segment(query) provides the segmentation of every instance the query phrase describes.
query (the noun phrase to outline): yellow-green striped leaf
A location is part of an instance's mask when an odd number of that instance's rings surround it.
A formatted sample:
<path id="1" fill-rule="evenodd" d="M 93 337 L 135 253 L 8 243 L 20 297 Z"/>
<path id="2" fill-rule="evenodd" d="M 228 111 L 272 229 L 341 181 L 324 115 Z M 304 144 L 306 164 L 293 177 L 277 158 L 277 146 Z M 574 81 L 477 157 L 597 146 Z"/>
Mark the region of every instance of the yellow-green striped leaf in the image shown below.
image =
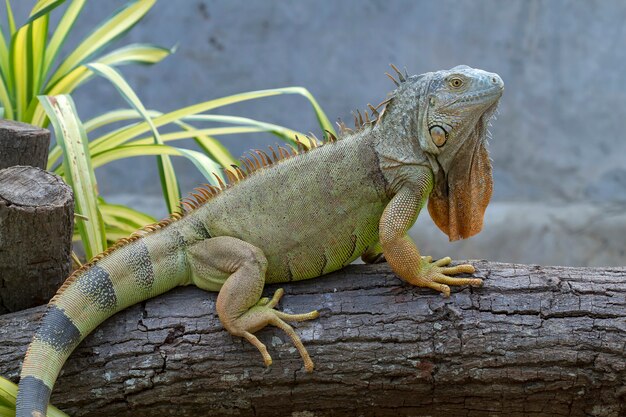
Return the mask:
<path id="1" fill-rule="evenodd" d="M 187 137 L 192 137 L 196 142 L 214 161 L 223 166 L 228 166 L 238 163 L 230 152 L 217 140 L 211 137 L 209 131 L 201 132 L 191 125 L 180 120 L 172 122 L 188 132 L 195 132 Z M 84 124 L 88 132 L 112 123 L 140 118 L 140 116 L 135 110 L 129 109 L 122 109 L 109 112 L 88 121 Z M 246 133 L 263 130 L 252 128 L 240 127 L 234 128 L 230 133 L 223 132 L 218 134 Z M 163 114 L 153 110 L 148 110 L 148 113 L 152 119 Z M 111 132 L 101 138 L 105 143 L 107 137 L 114 137 L 117 132 Z M 176 138 L 171 139 L 169 134 L 165 136 L 161 135 L 164 141 L 175 140 Z M 101 150 L 110 148 L 103 144 Z M 215 130 L 216 134 L 221 131 Z M 236 128 L 240 130 L 235 133 Z M 117 131 L 119 132 L 125 128 L 123 128 Z"/>
<path id="2" fill-rule="evenodd" d="M 0 25 L 0 79 L 4 79 L 5 84 L 10 80 L 7 78 L 10 73 L 9 48 L 3 32 L 2 25 Z M 9 44 L 10 42 L 10 36 L 9 38 Z"/>
<path id="3" fill-rule="evenodd" d="M 107 203 L 102 200 L 99 201 L 99 206 L 105 219 L 105 223 L 110 224 L 106 219 L 115 219 L 116 221 L 129 227 L 131 232 L 140 228 L 146 225 L 156 223 L 157 219 L 149 215 L 133 209 L 129 207 L 122 205 Z"/>
<path id="4" fill-rule="evenodd" d="M 65 41 L 84 5 L 87 0 L 73 0 L 66 9 L 51 38 L 45 54 L 44 61 L 43 73 L 46 79 L 51 69 L 52 64 L 58 53 Z"/>
<path id="5" fill-rule="evenodd" d="M 141 119 L 141 115 L 134 109 L 118 109 L 116 110 L 110 111 L 86 121 L 84 124 L 86 131 L 89 132 L 110 124 L 128 120 Z M 163 113 L 153 110 L 147 110 L 151 118 L 155 118 Z"/>
<path id="6" fill-rule="evenodd" d="M 31 102 L 38 103 L 36 96 L 40 93 L 41 87 L 43 83 L 43 68 L 46 45 L 49 15 L 42 15 L 31 23 L 30 22 L 29 38 L 30 54 L 29 58 L 30 62 L 29 66 L 31 71 L 27 96 Z M 25 120 L 30 120 L 32 112 L 27 111 L 25 115 Z"/>
<path id="7" fill-rule="evenodd" d="M 138 0 L 129 3 L 116 12 L 82 41 L 78 47 L 64 60 L 52 76 L 49 83 L 53 85 L 67 73 L 76 67 L 82 64 L 91 56 L 108 45 L 117 38 L 122 35 L 135 25 L 151 8 L 155 4 L 156 0 Z"/>
<path id="8" fill-rule="evenodd" d="M 114 161 L 127 158 L 140 156 L 157 155 L 183 156 L 190 160 L 209 182 L 214 183 L 215 179 L 212 174 L 214 173 L 223 178 L 219 165 L 200 152 L 159 144 L 151 144 L 149 145 L 134 145 L 120 146 L 97 154 L 93 154 L 91 159 L 93 168 L 97 168 Z"/>
<path id="9" fill-rule="evenodd" d="M 93 72 L 107 79 L 113 84 L 123 97 L 143 118 L 148 125 L 152 133 L 155 144 L 163 144 L 158 131 L 147 111 L 135 93 L 118 71 L 108 65 L 97 63 L 87 65 Z M 180 200 L 180 192 L 173 166 L 169 157 L 158 155 L 157 161 L 163 192 L 169 212 L 174 212 L 178 208 Z"/>
<path id="10" fill-rule="evenodd" d="M 29 78 L 31 71 L 29 67 L 29 62 L 28 57 L 30 52 L 30 48 L 28 44 L 28 33 L 31 26 L 27 25 L 20 28 L 14 36 L 12 42 L 10 53 L 12 66 L 11 71 L 14 84 L 15 94 L 16 117 L 20 120 L 24 120 L 24 118 L 28 104 Z"/>
<path id="11" fill-rule="evenodd" d="M 65 95 L 57 96 L 41 96 L 40 99 L 54 127 L 55 135 L 63 151 L 64 180 L 74 189 L 76 212 L 86 216 L 89 220 L 77 220 L 77 224 L 87 257 L 91 258 L 106 249 L 106 241 L 103 220 L 97 205 L 98 189 L 88 148 L 86 134 L 77 114 L 74 104 L 70 96 Z"/>
<path id="12" fill-rule="evenodd" d="M 40 17 L 49 14 L 52 10 L 60 5 L 67 0 L 39 0 L 31 10 L 28 21 L 25 23 L 28 24 L 34 21 Z"/>
<path id="13" fill-rule="evenodd" d="M 8 26 L 9 28 L 9 38 L 10 38 L 14 35 L 16 31 L 16 27 L 12 9 L 10 2 L 10 0 L 5 0 L 6 9 Z"/>
<path id="14" fill-rule="evenodd" d="M 297 94 L 302 95 L 310 101 L 319 120 L 325 121 L 319 125 L 325 130 L 328 130 L 335 134 L 335 132 L 327 118 L 317 103 L 306 89 L 302 87 L 288 87 L 281 88 L 248 92 L 220 98 L 189 106 L 164 114 L 153 119 L 152 122 L 156 128 L 187 117 L 213 109 L 240 102 L 284 94 Z M 114 147 L 124 143 L 140 135 L 150 131 L 150 127 L 147 123 L 143 122 L 123 130 L 113 136 L 107 135 L 107 146 Z M 102 142 L 103 136 L 92 141 L 98 143 Z"/>
<path id="15" fill-rule="evenodd" d="M 113 51 L 93 62 L 116 66 L 132 63 L 147 64 L 153 64 L 159 62 L 173 52 L 173 49 L 169 49 L 147 44 L 132 44 Z M 95 75 L 86 65 L 81 65 L 68 73 L 53 86 L 49 87 L 46 91 L 47 95 L 69 94 L 81 84 L 87 81 Z M 42 108 L 33 109 L 32 124 L 42 126 L 45 120 L 45 114 Z"/>
<path id="16" fill-rule="evenodd" d="M 4 80 L 0 76 L 0 103 L 3 109 L 3 113 L 4 113 L 2 117 L 6 117 L 8 119 L 13 119 L 13 105 L 10 98 L 9 93 L 5 85 Z"/>

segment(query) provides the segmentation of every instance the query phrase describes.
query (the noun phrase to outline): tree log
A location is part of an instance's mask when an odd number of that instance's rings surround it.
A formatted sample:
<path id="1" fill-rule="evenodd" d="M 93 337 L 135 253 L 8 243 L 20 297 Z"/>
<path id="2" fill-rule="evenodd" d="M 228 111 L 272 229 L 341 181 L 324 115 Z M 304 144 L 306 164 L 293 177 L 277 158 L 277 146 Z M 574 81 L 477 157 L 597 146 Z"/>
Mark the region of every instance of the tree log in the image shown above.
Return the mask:
<path id="1" fill-rule="evenodd" d="M 71 188 L 59 177 L 40 168 L 21 166 L 14 166 L 0 171 L 0 312 L 16 311 L 46 303 L 55 293 L 71 270 L 71 243 L 72 239 L 74 203 Z"/>
<path id="2" fill-rule="evenodd" d="M 258 334 L 275 360 L 271 368 L 264 368 L 259 352 L 247 342 L 229 335 L 219 323 L 215 313 L 216 294 L 208 294 L 193 287 L 181 288 L 118 313 L 93 332 L 69 359 L 53 393 L 53 403 L 74 416 L 286 416 L 589 416 L 618 417 L 626 414 L 626 268 L 603 269 L 529 266 L 476 261 L 477 275 L 486 279 L 482 288 L 456 288 L 449 299 L 402 282 L 384 265 L 355 265 L 323 278 L 285 285 L 286 294 L 278 308 L 288 312 L 305 312 L 319 307 L 321 318 L 298 324 L 296 329 L 317 366 L 312 374 L 304 372 L 301 360 L 286 334 L 272 327 Z M 16 381 L 20 363 L 43 307 L 0 317 L 0 373 Z M 270 286 L 265 292 L 271 295 L 278 286 Z"/>
<path id="3" fill-rule="evenodd" d="M 23 123 L 9 120 L 0 119 L 0 169 L 17 165 L 32 166 L 45 169 L 48 156 L 48 150 L 50 143 L 50 133 L 48 130 Z"/>

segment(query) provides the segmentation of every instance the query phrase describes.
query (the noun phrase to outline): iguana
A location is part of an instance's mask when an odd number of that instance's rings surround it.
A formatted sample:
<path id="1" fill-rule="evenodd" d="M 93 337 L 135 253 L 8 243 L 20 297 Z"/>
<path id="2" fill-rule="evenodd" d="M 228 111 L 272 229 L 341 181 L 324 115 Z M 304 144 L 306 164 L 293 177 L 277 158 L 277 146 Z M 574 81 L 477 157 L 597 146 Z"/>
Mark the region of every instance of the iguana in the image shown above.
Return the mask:
<path id="1" fill-rule="evenodd" d="M 370 106 L 373 117 L 358 115 L 355 131 L 342 126 L 339 140 L 329 133 L 323 145 L 312 139 L 298 141 L 298 148 L 270 148 L 270 152 L 254 151 L 239 165 L 225 171 L 229 182 L 197 189 L 182 214 L 175 214 L 124 239 L 73 273 L 53 297 L 27 351 L 22 368 L 17 401 L 17 417 L 44 417 L 51 390 L 66 359 L 82 340 L 108 317 L 127 307 L 179 286 L 193 284 L 207 291 L 219 291 L 216 307 L 221 324 L 233 335 L 245 338 L 259 350 L 267 367 L 273 362 L 265 346 L 253 333 L 270 324 L 285 331 L 298 349 L 307 372 L 315 367 L 301 340 L 287 321 L 303 321 L 318 318 L 318 311 L 290 315 L 275 309 L 284 291 L 279 288 L 271 299 L 261 297 L 265 283 L 280 283 L 314 278 L 342 268 L 360 256 L 368 264 L 385 259 L 400 278 L 413 285 L 431 288 L 449 296 L 449 285 L 481 285 L 481 279 L 449 277 L 454 274 L 475 272 L 471 265 L 448 266 L 451 261 L 448 257 L 432 262 L 432 257 L 423 257 L 407 234 L 427 200 L 430 214 L 437 226 L 453 240 L 469 237 L 481 231 L 484 212 L 492 192 L 491 164 L 486 147 L 487 127 L 504 89 L 499 75 L 461 65 L 451 69 L 409 77 L 393 67 L 397 74 L 397 87 L 379 107 Z"/>

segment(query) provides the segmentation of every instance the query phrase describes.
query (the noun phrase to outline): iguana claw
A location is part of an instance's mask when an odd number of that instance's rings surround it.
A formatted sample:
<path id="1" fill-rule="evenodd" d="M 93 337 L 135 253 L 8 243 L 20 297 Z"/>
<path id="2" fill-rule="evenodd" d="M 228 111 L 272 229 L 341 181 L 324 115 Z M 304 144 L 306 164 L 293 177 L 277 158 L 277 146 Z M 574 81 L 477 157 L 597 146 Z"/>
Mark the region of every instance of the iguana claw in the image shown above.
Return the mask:
<path id="1" fill-rule="evenodd" d="M 433 259 L 429 257 L 422 257 L 422 263 L 415 285 L 431 288 L 440 292 L 447 298 L 450 294 L 450 289 L 449 285 L 459 285 L 482 286 L 482 279 L 474 278 L 455 278 L 448 276 L 463 273 L 475 273 L 475 268 L 469 264 L 463 264 L 450 267 L 447 267 L 452 261 L 450 257 L 445 257 L 433 262 L 429 262 Z"/>
<path id="2" fill-rule="evenodd" d="M 298 322 L 317 318 L 320 314 L 317 310 L 302 314 L 289 314 L 274 309 L 285 292 L 282 288 L 277 290 L 272 299 L 263 298 L 255 305 L 233 322 L 229 329 L 231 333 L 243 337 L 256 347 L 262 355 L 265 365 L 269 367 L 272 363 L 272 359 L 265 346 L 253 333 L 268 325 L 272 325 L 281 329 L 289 336 L 303 359 L 304 365 L 307 372 L 313 371 L 314 365 L 306 349 L 302 343 L 299 337 L 291 326 L 284 321 L 294 321 Z"/>

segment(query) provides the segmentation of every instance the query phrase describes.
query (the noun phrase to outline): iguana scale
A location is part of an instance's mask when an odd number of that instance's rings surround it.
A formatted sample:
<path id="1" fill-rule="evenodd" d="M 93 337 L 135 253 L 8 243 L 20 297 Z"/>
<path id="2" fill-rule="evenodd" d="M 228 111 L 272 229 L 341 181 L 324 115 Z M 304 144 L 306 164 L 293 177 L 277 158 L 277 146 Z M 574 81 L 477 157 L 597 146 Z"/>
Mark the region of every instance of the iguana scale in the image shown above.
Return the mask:
<path id="1" fill-rule="evenodd" d="M 451 69 L 409 77 L 397 71 L 397 89 L 377 108 L 371 107 L 375 120 L 359 115 L 355 132 L 344 127 L 338 141 L 332 135 L 322 147 L 314 140 L 299 142 L 298 149 L 272 148 L 270 152 L 256 151 L 239 166 L 226 171 L 229 183 L 197 189 L 184 214 L 174 214 L 168 219 L 139 231 L 98 256 L 70 276 L 52 299 L 24 358 L 17 402 L 17 417 L 44 417 L 51 391 L 65 361 L 78 344 L 104 320 L 124 308 L 179 286 L 192 284 L 209 291 L 219 291 L 216 307 L 221 322 L 232 335 L 243 337 L 259 349 L 266 366 L 273 362 L 266 348 L 253 333 L 270 324 L 285 330 L 297 348 L 309 372 L 314 364 L 288 321 L 302 321 L 318 317 L 318 311 L 301 314 L 287 314 L 274 309 L 283 293 L 280 288 L 271 299 L 261 297 L 264 284 L 304 280 L 336 271 L 361 256 L 366 263 L 386 260 L 400 278 L 414 285 L 428 287 L 449 295 L 449 285 L 481 285 L 481 279 L 449 277 L 454 274 L 475 272 L 471 265 L 448 266 L 450 257 L 433 262 L 431 257 L 422 257 L 407 233 L 426 201 L 433 220 L 453 240 L 479 233 L 492 189 L 491 165 L 486 147 L 487 126 L 504 89 L 499 75 L 461 65 Z"/>

